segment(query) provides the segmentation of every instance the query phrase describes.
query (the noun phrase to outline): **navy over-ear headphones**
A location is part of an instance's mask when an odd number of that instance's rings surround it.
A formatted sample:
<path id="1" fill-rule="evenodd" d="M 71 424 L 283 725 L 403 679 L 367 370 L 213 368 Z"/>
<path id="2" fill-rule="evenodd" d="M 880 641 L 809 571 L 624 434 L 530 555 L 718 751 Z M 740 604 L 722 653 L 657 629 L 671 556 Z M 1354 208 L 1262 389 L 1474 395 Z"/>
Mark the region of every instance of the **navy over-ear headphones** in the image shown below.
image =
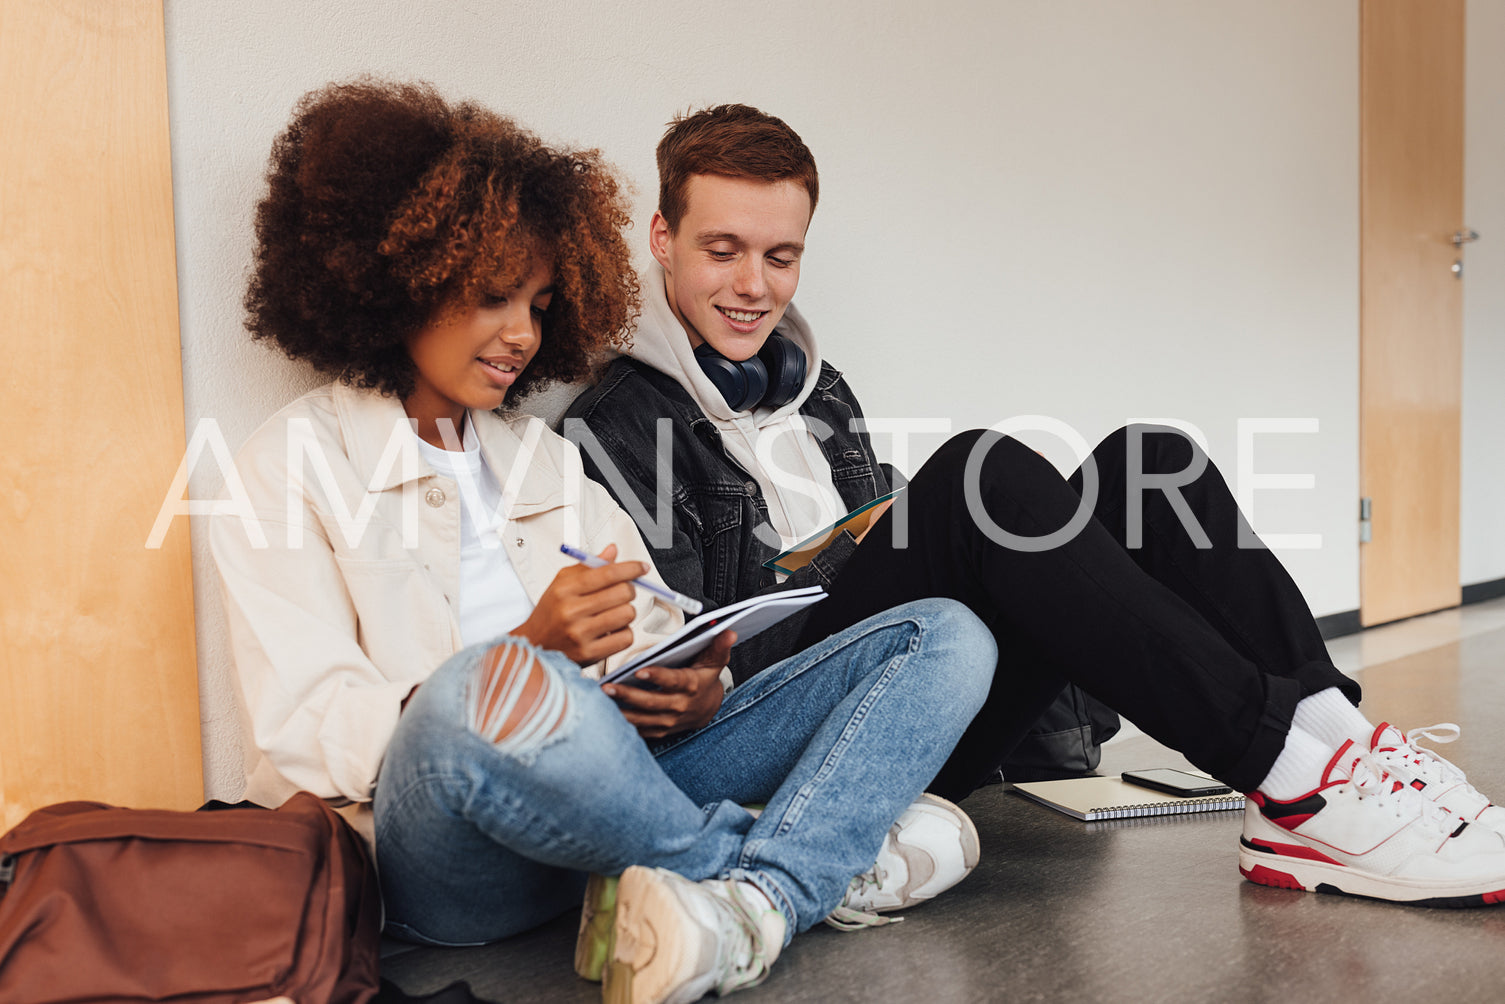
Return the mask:
<path id="1" fill-rule="evenodd" d="M 758 354 L 743 361 L 733 361 L 720 354 L 707 342 L 693 350 L 699 365 L 733 411 L 743 411 L 762 405 L 776 409 L 794 399 L 805 383 L 807 362 L 803 350 L 789 338 L 776 332 L 771 334 Z"/>

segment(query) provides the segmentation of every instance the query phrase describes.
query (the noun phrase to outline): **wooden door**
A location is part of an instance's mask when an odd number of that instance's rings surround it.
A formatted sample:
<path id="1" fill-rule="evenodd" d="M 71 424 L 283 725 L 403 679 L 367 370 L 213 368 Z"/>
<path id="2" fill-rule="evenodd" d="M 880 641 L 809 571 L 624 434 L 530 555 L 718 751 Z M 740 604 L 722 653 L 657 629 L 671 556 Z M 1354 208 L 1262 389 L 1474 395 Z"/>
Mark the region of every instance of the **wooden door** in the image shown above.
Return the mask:
<path id="1" fill-rule="evenodd" d="M 1451 265 L 1461 255 L 1450 239 L 1463 225 L 1464 0 L 1361 0 L 1361 494 L 1372 501 L 1372 538 L 1361 546 L 1361 622 L 1368 626 L 1460 603 L 1459 536 L 1462 291 Z"/>
<path id="2" fill-rule="evenodd" d="M 0 314 L 5 349 L 0 414 L 0 706 L 0 829 L 9 828 L 34 807 L 61 800 L 93 799 L 134 806 L 192 808 L 202 797 L 199 712 L 187 519 L 179 519 L 160 550 L 147 549 L 146 538 L 182 455 L 184 440 L 162 0 L 0 0 Z"/>

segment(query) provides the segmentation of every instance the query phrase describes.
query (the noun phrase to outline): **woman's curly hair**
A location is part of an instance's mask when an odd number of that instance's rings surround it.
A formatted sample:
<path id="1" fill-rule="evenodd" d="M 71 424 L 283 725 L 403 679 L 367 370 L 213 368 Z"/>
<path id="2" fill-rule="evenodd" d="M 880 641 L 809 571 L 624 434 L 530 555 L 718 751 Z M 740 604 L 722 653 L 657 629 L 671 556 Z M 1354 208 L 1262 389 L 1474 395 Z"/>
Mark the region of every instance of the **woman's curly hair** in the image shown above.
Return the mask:
<path id="1" fill-rule="evenodd" d="M 249 331 L 339 380 L 406 398 L 416 386 L 407 341 L 446 309 L 475 307 L 486 293 L 516 286 L 540 261 L 552 266 L 555 293 L 544 319 L 544 336 L 536 356 L 506 395 L 509 407 L 542 383 L 584 379 L 598 350 L 625 343 L 639 305 L 638 284 L 621 230 L 631 221 L 616 177 L 597 151 L 554 150 L 510 120 L 469 102 L 450 106 L 430 85 L 362 80 L 329 86 L 305 96 L 270 152 L 267 193 L 257 208 L 255 268 L 245 300 Z"/>

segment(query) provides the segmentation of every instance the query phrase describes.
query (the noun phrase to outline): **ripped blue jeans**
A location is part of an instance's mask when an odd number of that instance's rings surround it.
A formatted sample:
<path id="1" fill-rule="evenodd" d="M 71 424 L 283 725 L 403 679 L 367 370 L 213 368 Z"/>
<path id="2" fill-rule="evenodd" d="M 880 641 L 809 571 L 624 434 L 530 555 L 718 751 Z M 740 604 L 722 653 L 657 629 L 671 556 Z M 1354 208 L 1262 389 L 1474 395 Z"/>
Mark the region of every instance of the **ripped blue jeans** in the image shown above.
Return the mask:
<path id="1" fill-rule="evenodd" d="M 785 913 L 789 933 L 809 928 L 838 904 L 852 877 L 871 866 L 890 825 L 929 783 L 988 694 L 996 654 L 992 636 L 976 617 L 954 600 L 926 599 L 873 616 L 769 668 L 729 693 L 713 721 L 700 730 L 658 742 L 650 749 L 605 695 L 566 658 L 511 638 L 466 649 L 446 661 L 417 691 L 401 718 L 385 758 L 375 794 L 376 849 L 390 934 L 432 945 L 478 944 L 517 934 L 579 905 L 587 872 L 614 874 L 633 864 L 669 868 L 693 880 L 732 876 L 755 883 Z M 741 804 L 767 803 L 756 820 Z"/>

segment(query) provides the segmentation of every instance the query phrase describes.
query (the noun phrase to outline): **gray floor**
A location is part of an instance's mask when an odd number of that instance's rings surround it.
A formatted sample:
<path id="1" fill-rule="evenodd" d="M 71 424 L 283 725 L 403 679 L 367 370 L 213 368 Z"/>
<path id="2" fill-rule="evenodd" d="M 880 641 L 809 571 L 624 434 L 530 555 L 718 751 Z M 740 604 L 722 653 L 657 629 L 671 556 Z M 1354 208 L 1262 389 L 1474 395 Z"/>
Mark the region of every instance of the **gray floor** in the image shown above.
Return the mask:
<path id="1" fill-rule="evenodd" d="M 1240 813 L 1085 824 L 1033 804 L 1000 786 L 982 790 L 963 803 L 982 833 L 982 864 L 965 882 L 894 926 L 849 934 L 821 928 L 796 938 L 763 986 L 736 995 L 737 1001 L 922 1001 L 928 1004 L 994 1001 L 1498 1001 L 1505 995 L 1505 909 L 1435 910 L 1257 887 L 1240 879 L 1236 861 Z M 1461 740 L 1441 749 L 1483 790 L 1505 801 L 1505 762 L 1499 737 L 1505 728 L 1505 599 L 1340 639 L 1331 646 L 1338 665 L 1362 680 L 1368 716 L 1410 727 L 1451 720 L 1464 727 Z M 386 960 L 384 974 L 410 993 L 427 993 L 464 978 L 478 995 L 498 1001 L 598 1001 L 600 988 L 577 979 L 570 970 L 575 918 L 567 917 L 525 936 L 479 950 L 407 950 Z M 1185 762 L 1142 734 L 1109 743 L 1100 773 L 1145 766 L 1178 766 Z"/>

